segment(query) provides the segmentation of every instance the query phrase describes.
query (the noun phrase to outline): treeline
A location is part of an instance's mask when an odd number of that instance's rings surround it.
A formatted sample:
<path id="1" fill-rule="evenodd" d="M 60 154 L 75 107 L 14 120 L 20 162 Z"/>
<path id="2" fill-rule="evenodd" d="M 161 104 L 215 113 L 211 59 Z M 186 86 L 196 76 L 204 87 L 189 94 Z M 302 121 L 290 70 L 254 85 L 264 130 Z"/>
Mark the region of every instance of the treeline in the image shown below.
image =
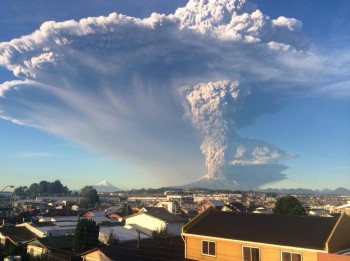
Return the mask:
<path id="1" fill-rule="evenodd" d="M 21 186 L 16 188 L 14 191 L 15 195 L 28 197 L 30 198 L 34 198 L 38 196 L 60 196 L 72 194 L 72 193 L 68 188 L 67 186 L 63 186 L 61 182 L 59 180 L 53 181 L 55 182 L 42 181 L 39 183 L 34 183 L 29 186 L 29 187 L 25 186 Z"/>

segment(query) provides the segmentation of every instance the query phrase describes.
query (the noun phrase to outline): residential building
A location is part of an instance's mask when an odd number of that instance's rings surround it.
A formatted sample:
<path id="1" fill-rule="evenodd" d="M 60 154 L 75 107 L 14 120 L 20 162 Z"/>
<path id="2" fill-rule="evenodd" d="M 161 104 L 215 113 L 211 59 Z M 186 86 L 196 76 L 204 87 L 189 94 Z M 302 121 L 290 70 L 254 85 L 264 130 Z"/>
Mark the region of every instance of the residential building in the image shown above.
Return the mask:
<path id="1" fill-rule="evenodd" d="M 182 212 L 180 210 L 180 204 L 178 202 L 174 201 L 163 201 L 165 202 L 160 202 L 154 207 L 160 207 L 165 209 L 170 213 L 176 215 L 181 215 Z"/>
<path id="2" fill-rule="evenodd" d="M 100 228 L 99 233 L 99 241 L 107 245 L 111 234 L 113 239 L 120 243 L 124 243 L 127 241 L 135 241 L 139 239 L 143 240 L 144 239 L 148 239 L 151 237 L 144 234 L 138 232 L 135 228 L 130 225 L 127 225 L 123 226 L 103 227 Z"/>
<path id="3" fill-rule="evenodd" d="M 76 228 L 77 222 L 73 221 L 68 221 L 66 222 L 39 222 L 23 223 L 16 226 L 19 227 L 24 227 L 26 228 L 33 233 L 37 235 L 37 237 L 42 237 L 59 236 L 72 235 L 74 232 Z"/>
<path id="4" fill-rule="evenodd" d="M 337 218 L 328 218 L 304 216 L 294 216 L 271 214 L 261 214 L 228 212 L 216 211 L 212 206 L 184 226 L 182 230 L 182 236 L 185 242 L 185 258 L 192 260 L 224 260 L 236 261 L 249 260 L 254 261 L 275 260 L 288 261 L 292 260 L 313 261 L 318 260 L 319 253 L 325 255 L 339 253 L 344 250 L 350 248 L 350 218 L 348 214 L 344 213 Z"/>
<path id="5" fill-rule="evenodd" d="M 225 204 L 221 201 L 217 200 L 208 200 L 204 201 L 201 205 L 200 212 L 201 212 L 211 207 L 216 209 L 217 210 L 221 210 L 224 206 L 225 208 Z"/>
<path id="6" fill-rule="evenodd" d="M 31 232 L 31 231 L 24 227 L 9 226 L 5 226 L 0 228 L 0 243 L 1 247 L 4 247 L 10 245 L 16 245 L 16 246 L 24 244 L 24 243 L 37 237 L 37 235 Z"/>
<path id="7" fill-rule="evenodd" d="M 144 234 L 152 236 L 153 231 L 158 231 L 165 228 L 169 234 L 176 235 L 180 235 L 182 226 L 186 223 L 186 219 L 169 213 L 166 209 L 162 208 L 154 207 L 146 207 L 142 209 L 137 213 L 132 215 L 125 218 L 127 225 L 131 225 L 144 233 Z"/>
<path id="8" fill-rule="evenodd" d="M 53 237 L 37 238 L 32 240 L 27 243 L 27 252 L 31 257 L 38 258 L 42 260 L 68 260 L 77 255 L 73 251 L 73 236 L 67 235 L 69 236 L 59 236 Z"/>

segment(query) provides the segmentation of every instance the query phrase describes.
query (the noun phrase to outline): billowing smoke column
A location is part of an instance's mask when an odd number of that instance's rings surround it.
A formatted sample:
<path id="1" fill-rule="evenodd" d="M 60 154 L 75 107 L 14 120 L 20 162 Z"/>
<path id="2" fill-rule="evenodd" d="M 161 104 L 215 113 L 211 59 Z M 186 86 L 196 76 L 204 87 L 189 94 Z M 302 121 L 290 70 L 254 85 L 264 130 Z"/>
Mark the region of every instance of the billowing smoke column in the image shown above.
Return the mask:
<path id="1" fill-rule="evenodd" d="M 216 82 L 201 83 L 191 87 L 186 86 L 181 88 L 181 93 L 185 95 L 186 99 L 186 104 L 185 104 L 187 116 L 191 119 L 193 125 L 203 134 L 204 138 L 200 148 L 205 157 L 205 164 L 207 167 L 207 178 L 224 178 L 223 168 L 227 159 L 227 154 L 230 143 L 230 133 L 234 132 L 235 127 L 234 116 L 238 109 L 241 99 L 242 93 L 239 89 L 239 83 L 230 81 L 218 81 Z"/>
<path id="2" fill-rule="evenodd" d="M 293 18 L 279 17 L 272 20 L 248 0 L 189 0 L 186 6 L 176 10 L 174 14 L 165 15 L 155 13 L 144 19 L 113 13 L 108 16 L 83 18 L 79 21 L 47 22 L 31 34 L 0 44 L 0 65 L 13 72 L 16 79 L 0 83 L 0 118 L 24 125 L 35 127 L 71 141 L 83 147 L 129 166 L 140 166 L 146 173 L 154 173 L 164 180 L 169 179 L 179 183 L 179 177 L 193 175 L 205 172 L 197 141 L 195 141 L 192 127 L 183 118 L 185 104 L 187 117 L 204 138 L 200 148 L 204 155 L 208 178 L 226 178 L 232 176 L 239 183 L 250 187 L 281 179 L 279 173 L 283 168 L 275 168 L 277 175 L 270 175 L 273 165 L 281 159 L 290 157 L 289 154 L 266 142 L 240 137 L 235 130 L 249 125 L 261 115 L 278 111 L 293 94 L 308 90 L 311 84 L 319 86 L 329 83 L 328 77 L 333 80 L 337 74 L 326 74 L 332 71 L 326 59 L 310 52 L 305 52 L 309 47 L 308 43 L 299 32 L 303 23 Z M 188 85 L 181 88 L 182 100 L 178 99 L 178 87 Z M 248 92 L 244 86 L 250 86 L 250 96 L 245 99 Z M 338 87 L 348 83 L 339 81 Z M 348 65 L 348 58 L 341 63 Z M 338 78 L 350 74 L 346 72 Z M 260 171 L 263 164 L 265 172 Z M 224 79 L 238 80 L 231 82 Z"/>

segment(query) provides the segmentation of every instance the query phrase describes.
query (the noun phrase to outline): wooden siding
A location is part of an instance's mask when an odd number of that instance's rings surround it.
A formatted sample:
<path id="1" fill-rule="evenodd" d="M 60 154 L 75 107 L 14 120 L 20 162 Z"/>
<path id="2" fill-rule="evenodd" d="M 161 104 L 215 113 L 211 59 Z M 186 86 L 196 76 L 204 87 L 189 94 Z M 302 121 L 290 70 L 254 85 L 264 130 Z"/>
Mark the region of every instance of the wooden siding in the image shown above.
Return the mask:
<path id="1" fill-rule="evenodd" d="M 318 253 L 318 259 L 316 260 L 321 261 L 350 261 L 350 256 L 346 256 L 333 254 L 323 253 Z"/>
<path id="2" fill-rule="evenodd" d="M 313 250 L 300 249 L 300 250 L 294 248 L 282 247 L 270 245 L 264 245 L 256 243 L 249 243 L 217 239 L 202 237 L 190 236 L 186 236 L 185 239 L 186 246 L 185 250 L 186 258 L 193 260 L 217 260 L 224 261 L 228 260 L 233 261 L 242 261 L 242 246 L 252 247 L 256 247 L 260 249 L 260 253 L 261 261 L 269 261 L 273 260 L 275 261 L 279 261 L 281 257 L 281 251 L 293 252 L 302 253 L 302 261 L 317 261 L 317 252 Z M 201 254 L 201 240 L 216 241 L 216 257 L 209 256 L 205 256 Z"/>
<path id="3" fill-rule="evenodd" d="M 350 218 L 347 214 L 343 214 L 332 233 L 327 243 L 328 252 L 331 253 L 337 252 L 346 249 L 350 248 Z"/>
<path id="4" fill-rule="evenodd" d="M 113 261 L 113 260 L 109 258 L 100 251 L 99 250 L 95 250 L 97 251 L 94 251 L 82 256 L 82 260 L 87 261 Z"/>

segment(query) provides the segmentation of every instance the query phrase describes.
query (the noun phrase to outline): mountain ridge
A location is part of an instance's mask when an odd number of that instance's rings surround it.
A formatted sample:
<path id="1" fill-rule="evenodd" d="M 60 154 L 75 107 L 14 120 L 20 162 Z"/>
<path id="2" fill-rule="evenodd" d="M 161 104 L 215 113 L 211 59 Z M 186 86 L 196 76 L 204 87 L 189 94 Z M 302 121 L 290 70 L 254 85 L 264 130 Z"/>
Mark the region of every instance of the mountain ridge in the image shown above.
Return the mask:
<path id="1" fill-rule="evenodd" d="M 303 188 L 270 188 L 264 189 L 254 188 L 250 188 L 243 186 L 232 179 L 222 178 L 212 178 L 206 176 L 187 184 L 180 186 L 175 187 L 182 188 L 201 188 L 219 190 L 240 190 L 247 191 L 255 189 L 261 192 L 274 192 L 278 193 L 299 194 L 329 194 L 346 195 L 350 195 L 350 190 L 343 187 L 339 187 L 333 190 L 329 189 L 316 190 Z"/>

